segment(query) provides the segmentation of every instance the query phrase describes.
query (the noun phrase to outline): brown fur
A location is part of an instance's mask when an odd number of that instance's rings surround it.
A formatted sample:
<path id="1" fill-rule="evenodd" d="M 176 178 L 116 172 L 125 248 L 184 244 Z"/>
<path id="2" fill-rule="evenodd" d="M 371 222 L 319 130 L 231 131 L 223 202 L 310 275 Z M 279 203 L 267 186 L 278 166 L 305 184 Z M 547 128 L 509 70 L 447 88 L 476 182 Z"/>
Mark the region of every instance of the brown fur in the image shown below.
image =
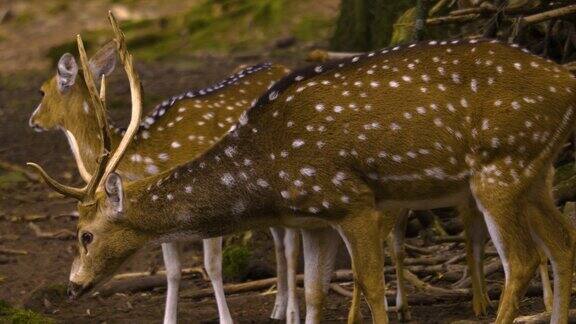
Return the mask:
<path id="1" fill-rule="evenodd" d="M 207 92 L 203 90 L 191 91 L 195 97 L 178 96 L 167 100 L 173 104 L 166 107 L 160 104 L 144 121 L 150 118 L 154 119 L 153 125 L 149 126 L 144 122 L 136 138 L 128 149 L 127 156 L 118 168 L 117 172 L 129 179 L 137 179 L 151 175 L 189 161 L 212 146 L 237 120 L 241 113 L 249 107 L 250 103 L 277 80 L 286 74 L 288 70 L 284 67 L 277 65 L 263 65 L 254 72 L 248 73 L 243 69 L 230 78 L 237 77 L 237 81 L 231 82 L 222 88 Z M 59 128 L 69 131 L 75 138 L 78 143 L 81 159 L 89 173 L 94 172 L 99 151 L 98 128 L 94 110 L 89 103 L 90 99 L 82 77 L 78 76 L 75 84 L 65 94 L 58 90 L 56 75 L 42 85 L 41 89 L 44 94 L 39 110 L 31 116 L 31 123 L 45 129 Z M 113 149 L 119 144 L 122 130 L 117 128 L 111 133 Z M 97 54 L 90 62 L 94 64 L 106 64 Z M 167 112 L 161 116 L 156 116 L 160 107 Z M 85 111 L 85 102 L 89 110 Z"/>

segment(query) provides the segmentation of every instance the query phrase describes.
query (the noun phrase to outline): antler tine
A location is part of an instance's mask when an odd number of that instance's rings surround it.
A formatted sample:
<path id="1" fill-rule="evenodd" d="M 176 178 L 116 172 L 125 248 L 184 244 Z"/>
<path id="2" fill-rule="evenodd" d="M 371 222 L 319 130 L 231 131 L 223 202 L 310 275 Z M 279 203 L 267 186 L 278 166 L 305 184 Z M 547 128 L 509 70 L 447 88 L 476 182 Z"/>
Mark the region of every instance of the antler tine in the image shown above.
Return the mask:
<path id="1" fill-rule="evenodd" d="M 31 167 L 43 178 L 47 185 L 56 191 L 66 196 L 74 198 L 78 200 L 83 200 L 85 193 L 85 188 L 76 188 L 68 186 L 61 184 L 47 174 L 42 167 L 35 163 L 28 162 L 27 165 Z"/>
<path id="2" fill-rule="evenodd" d="M 123 65 L 129 81 L 130 85 L 132 108 L 132 114 L 130 122 L 125 134 L 107 166 L 102 178 L 105 179 L 112 172 L 113 172 L 120 162 L 129 144 L 130 144 L 138 130 L 142 113 L 142 109 L 141 86 L 139 77 L 134 68 L 132 56 L 127 50 L 124 35 L 120 29 L 116 20 L 111 11 L 109 11 L 109 19 L 115 34 L 115 40 L 117 44 L 120 59 Z"/>
<path id="3" fill-rule="evenodd" d="M 90 68 L 82 39 L 78 34 L 77 39 L 78 49 L 84 77 L 86 85 L 88 89 L 92 103 L 94 107 L 100 132 L 100 136 L 102 143 L 102 152 L 98 162 L 97 170 L 93 175 L 86 187 L 85 198 L 92 197 L 96 190 L 104 174 L 105 168 L 108 162 L 111 148 L 111 144 L 106 113 L 105 99 L 106 87 L 106 80 L 104 75 L 102 76 L 100 93 L 98 93 Z"/>

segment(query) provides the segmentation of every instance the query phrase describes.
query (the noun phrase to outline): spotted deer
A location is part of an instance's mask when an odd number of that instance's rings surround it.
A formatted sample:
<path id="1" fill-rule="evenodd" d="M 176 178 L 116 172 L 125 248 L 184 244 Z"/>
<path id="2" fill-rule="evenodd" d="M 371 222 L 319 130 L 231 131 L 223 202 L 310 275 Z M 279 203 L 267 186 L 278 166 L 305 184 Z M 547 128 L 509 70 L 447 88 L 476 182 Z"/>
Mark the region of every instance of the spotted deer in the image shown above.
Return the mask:
<path id="1" fill-rule="evenodd" d="M 135 142 L 130 145 L 131 153 L 130 158 L 119 165 L 118 172 L 129 179 L 138 179 L 187 161 L 189 152 L 202 152 L 215 143 L 225 128 L 238 119 L 240 114 L 253 99 L 249 95 L 256 96 L 287 71 L 282 67 L 263 64 L 245 69 L 221 82 L 202 90 L 191 91 L 170 98 L 157 106 L 140 126 Z M 31 116 L 29 125 L 38 131 L 56 127 L 64 130 L 76 159 L 80 174 L 88 182 L 95 167 L 99 143 L 96 135 L 98 130 L 95 113 L 80 80 L 77 87 L 78 69 L 75 58 L 69 54 L 64 54 L 59 61 L 56 77 L 42 85 L 43 100 Z M 299 322 L 295 289 L 295 270 L 298 251 L 296 232 L 273 227 L 272 232 L 277 253 L 279 282 L 277 298 L 271 318 L 283 320 L 288 308 L 289 322 Z M 177 247 L 174 243 L 162 245 L 169 279 L 165 322 L 176 322 L 180 265 Z M 219 266 L 221 258 L 221 240 L 205 240 L 206 268 L 214 286 L 220 311 L 220 318 L 230 318 L 223 295 Z M 396 306 L 400 319 L 410 319 L 405 293 L 401 259 L 403 255 L 401 240 L 404 227 L 394 230 L 396 240 L 391 244 L 397 267 L 398 293 Z M 476 256 L 470 266 L 474 284 L 474 309 L 477 314 L 485 312 L 487 305 L 487 293 L 476 284 L 481 281 L 481 254 L 473 248 L 484 242 L 481 236 L 472 236 L 470 254 Z M 98 51 L 90 60 L 88 65 L 93 76 L 110 75 L 116 67 L 116 52 L 115 43 L 111 42 Z M 308 317 L 317 318 L 314 310 L 322 307 L 325 291 L 312 291 L 309 287 L 307 307 L 313 313 Z M 309 277 L 330 276 L 333 265 L 326 264 L 321 274 L 314 265 L 317 261 L 309 261 L 313 264 L 307 272 Z M 111 141 L 115 145 L 119 142 L 124 129 L 112 128 Z M 336 251 L 330 251 L 339 245 L 332 244 L 322 250 L 327 259 L 333 261 Z M 184 138 L 182 132 L 192 131 L 183 145 L 174 138 Z M 405 224 L 405 212 L 398 225 Z M 234 93 L 240 97 L 236 99 L 228 93 Z M 230 114 L 221 114 L 225 108 Z M 229 106 L 226 100 L 235 102 Z M 221 89 L 225 92 L 216 92 Z"/>
<path id="2" fill-rule="evenodd" d="M 481 212 L 505 268 L 505 284 L 498 311 L 496 323 L 510 323 L 515 316 L 522 295 L 539 262 L 538 248 L 550 258 L 554 274 L 553 323 L 567 323 L 575 240 L 573 228 L 555 208 L 551 195 L 550 173 L 552 162 L 575 125 L 576 79 L 568 71 L 553 63 L 497 41 L 473 40 L 434 41 L 383 50 L 296 71 L 285 77 L 262 95 L 219 142 L 191 162 L 143 179 L 124 184 L 122 177 L 114 172 L 126 151 L 126 145 L 119 145 L 110 159 L 101 158 L 91 183 L 103 183 L 83 189 L 64 186 L 48 176 L 39 166 L 32 164 L 54 190 L 79 199 L 78 254 L 72 266 L 70 288 L 74 295 L 83 294 L 112 275 L 125 260 L 147 242 L 171 240 L 178 236 L 215 237 L 247 229 L 268 226 L 299 227 L 310 233 L 333 226 L 344 240 L 352 259 L 356 286 L 368 302 L 374 323 L 388 323 L 385 307 L 382 242 L 395 223 L 395 218 L 380 211 L 395 208 L 428 209 L 468 201 Z M 122 141 L 129 143 L 135 134 L 140 113 L 139 88 L 134 76 L 131 81 L 133 112 L 132 121 Z M 127 63 L 127 74 L 134 73 Z"/>
<path id="3" fill-rule="evenodd" d="M 131 180 L 143 178 L 186 162 L 210 147 L 237 121 L 239 116 L 255 98 L 288 72 L 283 66 L 266 63 L 242 69 L 226 79 L 204 89 L 192 90 L 170 98 L 155 107 L 153 111 L 143 119 L 133 140 L 127 149 L 128 158 L 120 163 L 116 172 Z M 99 130 L 95 110 L 75 59 L 71 54 L 64 54 L 59 60 L 56 75 L 41 86 L 42 100 L 30 118 L 29 124 L 37 131 L 55 128 L 62 129 L 68 140 L 82 178 L 88 183 L 96 169 L 100 143 L 98 135 Z M 287 312 L 297 321 L 298 315 L 295 285 L 287 282 L 288 277 L 295 281 L 296 255 L 291 247 L 295 244 L 295 232 L 273 227 L 272 232 L 277 252 L 279 278 L 277 299 L 271 318 L 284 319 Z M 205 267 L 214 289 L 221 321 L 228 324 L 232 321 L 224 296 L 221 271 L 221 238 L 203 240 Z M 181 267 L 178 243 L 166 243 L 162 245 L 168 280 L 168 286 L 164 323 L 177 323 L 177 304 Z M 116 64 L 116 43 L 110 42 L 98 51 L 86 65 L 95 79 L 112 74 Z M 111 126 L 110 138 L 112 147 L 117 147 L 125 130 Z M 289 248 L 290 253 L 286 254 L 285 246 Z"/>

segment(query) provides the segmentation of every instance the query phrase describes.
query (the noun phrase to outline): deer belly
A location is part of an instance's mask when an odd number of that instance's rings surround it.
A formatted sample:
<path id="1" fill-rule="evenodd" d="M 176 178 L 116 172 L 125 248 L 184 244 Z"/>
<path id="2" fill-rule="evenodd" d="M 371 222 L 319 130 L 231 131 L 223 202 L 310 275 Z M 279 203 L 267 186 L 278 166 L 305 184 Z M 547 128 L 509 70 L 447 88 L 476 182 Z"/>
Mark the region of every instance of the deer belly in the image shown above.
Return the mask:
<path id="1" fill-rule="evenodd" d="M 383 197 L 378 200 L 378 207 L 384 210 L 396 209 L 401 208 L 406 208 L 416 210 L 422 210 L 456 206 L 467 200 L 471 193 L 467 181 L 463 181 L 447 186 L 440 186 L 431 191 L 426 193 L 419 190 L 415 190 L 411 192 L 402 191 L 405 195 L 388 195 L 388 197 Z"/>

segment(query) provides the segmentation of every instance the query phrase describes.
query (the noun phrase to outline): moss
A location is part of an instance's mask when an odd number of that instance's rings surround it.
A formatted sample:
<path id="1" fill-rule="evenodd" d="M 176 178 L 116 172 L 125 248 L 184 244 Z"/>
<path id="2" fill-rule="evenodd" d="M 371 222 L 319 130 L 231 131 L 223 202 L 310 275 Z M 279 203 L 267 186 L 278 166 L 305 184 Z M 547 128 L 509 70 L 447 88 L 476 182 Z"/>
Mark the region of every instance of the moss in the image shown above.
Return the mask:
<path id="1" fill-rule="evenodd" d="M 0 323 L 23 324 L 39 324 L 54 323 L 54 321 L 30 310 L 14 308 L 10 306 L 7 302 L 0 300 Z"/>
<path id="2" fill-rule="evenodd" d="M 70 3 L 67 1 L 51 1 L 49 6 L 48 9 L 48 13 L 53 14 L 57 14 L 68 11 L 70 8 Z"/>
<path id="3" fill-rule="evenodd" d="M 289 33 L 304 41 L 313 41 L 327 38 L 331 30 L 332 20 L 326 16 L 302 16 L 299 9 L 305 1 L 301 0 L 200 0 L 196 5 L 185 11 L 172 16 L 134 21 L 123 21 L 121 25 L 126 37 L 128 47 L 138 60 L 160 60 L 168 57 L 172 59 L 180 55 L 187 56 L 191 51 L 202 50 L 223 53 L 251 51 L 257 51 L 272 44 L 276 38 L 285 36 Z M 106 28 L 82 33 L 88 52 L 96 50 L 90 45 L 99 46 L 111 37 L 110 29 Z M 55 63 L 64 52 L 76 53 L 76 44 L 72 41 L 52 48 L 47 55 Z"/>
<path id="4" fill-rule="evenodd" d="M 226 278 L 237 280 L 245 276 L 248 270 L 249 262 L 251 255 L 251 253 L 248 247 L 239 245 L 229 245 L 224 249 L 223 254 L 223 259 L 222 263 L 223 273 Z"/>
<path id="5" fill-rule="evenodd" d="M 301 41 L 313 41 L 328 38 L 334 24 L 334 20 L 325 17 L 311 16 L 304 16 L 300 21 L 294 28 L 293 33 L 296 38 Z"/>
<path id="6" fill-rule="evenodd" d="M 1 189 L 10 188 L 18 185 L 27 181 L 26 177 L 21 173 L 19 172 L 1 172 L 0 170 L 0 187 Z"/>
<path id="7" fill-rule="evenodd" d="M 390 45 L 395 45 L 405 43 L 411 41 L 413 36 L 414 30 L 413 24 L 416 18 L 416 7 L 412 7 L 407 10 L 398 18 L 394 24 L 393 28 L 393 32 L 391 40 Z"/>
<path id="8" fill-rule="evenodd" d="M 22 13 L 16 16 L 14 20 L 14 24 L 20 26 L 28 23 L 34 20 L 34 16 L 32 13 L 28 12 L 22 12 Z"/>

